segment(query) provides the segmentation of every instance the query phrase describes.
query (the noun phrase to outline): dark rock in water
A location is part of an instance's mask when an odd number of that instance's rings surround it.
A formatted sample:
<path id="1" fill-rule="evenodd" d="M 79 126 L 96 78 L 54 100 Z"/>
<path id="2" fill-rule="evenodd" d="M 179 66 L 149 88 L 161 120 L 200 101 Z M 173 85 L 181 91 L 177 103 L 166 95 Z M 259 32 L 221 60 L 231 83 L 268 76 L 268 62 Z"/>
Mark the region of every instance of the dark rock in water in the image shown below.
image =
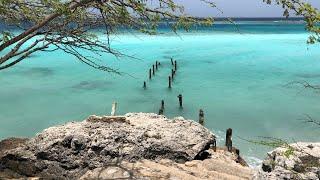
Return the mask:
<path id="1" fill-rule="evenodd" d="M 305 78 L 306 79 L 310 79 L 319 78 L 320 76 L 320 74 L 318 73 L 302 73 L 298 74 L 295 74 L 296 77 Z"/>
<path id="2" fill-rule="evenodd" d="M 204 155 L 204 151 L 215 141 L 215 136 L 208 130 L 199 124 L 189 120 L 177 119 L 171 120 L 155 114 L 133 113 L 121 118 L 126 120 L 115 120 L 115 118 L 92 116 L 86 120 L 81 122 L 73 122 L 63 125 L 49 128 L 16 148 L 5 152 L 0 158 L 0 179 L 3 172 L 11 172 L 16 175 L 32 177 L 40 177 L 60 179 L 76 179 L 80 177 L 89 170 L 107 166 L 122 161 L 134 162 L 138 160 L 147 159 L 153 160 L 168 159 L 176 162 L 180 162 L 190 161 Z"/>
<path id="3" fill-rule="evenodd" d="M 30 76 L 44 77 L 53 75 L 54 73 L 55 72 L 51 69 L 47 67 L 34 67 L 32 68 L 31 68 L 23 72 L 23 75 L 27 75 L 26 74 Z"/>
<path id="4" fill-rule="evenodd" d="M 82 81 L 78 84 L 72 86 L 73 89 L 82 90 L 88 90 L 101 89 L 105 90 L 110 84 L 110 82 L 103 81 L 97 80 L 95 81 Z"/>
<path id="5" fill-rule="evenodd" d="M 218 62 L 214 60 L 204 60 L 203 62 L 207 64 L 216 64 Z"/>

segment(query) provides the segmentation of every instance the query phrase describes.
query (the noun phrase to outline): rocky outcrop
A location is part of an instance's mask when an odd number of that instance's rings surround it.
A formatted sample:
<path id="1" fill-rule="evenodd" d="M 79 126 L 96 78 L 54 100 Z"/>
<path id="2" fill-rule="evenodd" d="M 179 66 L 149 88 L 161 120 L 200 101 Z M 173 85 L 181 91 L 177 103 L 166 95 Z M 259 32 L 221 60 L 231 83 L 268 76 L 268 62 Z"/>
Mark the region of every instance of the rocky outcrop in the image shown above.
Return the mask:
<path id="1" fill-rule="evenodd" d="M 46 179 L 146 179 L 188 179 L 192 180 L 203 179 L 217 180 L 224 179 L 255 179 L 259 180 L 268 179 L 306 179 L 311 180 L 320 179 L 320 143 L 297 143 L 278 148 L 269 153 L 257 171 L 246 166 L 246 162 L 238 155 L 239 151 L 234 148 L 229 152 L 224 148 L 217 147 L 215 152 L 210 146 L 216 141 L 214 134 L 196 122 L 180 118 L 168 119 L 161 115 L 142 113 L 130 113 L 123 116 L 92 116 L 81 122 L 72 122 L 62 125 L 48 128 L 33 138 L 27 139 L 12 138 L 0 141 L 0 179 L 15 178 L 38 177 Z"/>
<path id="2" fill-rule="evenodd" d="M 6 152 L 6 151 L 11 150 L 15 148 L 19 147 L 25 144 L 25 142 L 29 139 L 25 138 L 7 138 L 9 139 L 5 139 L 1 141 L 0 142 L 0 157 L 4 156 Z"/>
<path id="3" fill-rule="evenodd" d="M 34 176 L 59 179 L 76 179 L 81 177 L 89 171 L 94 171 L 98 168 L 102 168 L 111 167 L 122 162 L 133 163 L 143 160 L 151 160 L 155 162 L 162 159 L 167 159 L 175 163 L 181 163 L 202 158 L 205 150 L 209 149 L 210 145 L 215 141 L 215 136 L 208 130 L 199 124 L 189 120 L 179 119 L 174 119 L 170 120 L 165 117 L 154 114 L 136 113 L 130 113 L 122 117 L 106 117 L 92 116 L 81 122 L 72 122 L 64 125 L 48 128 L 34 138 L 32 138 L 16 148 L 5 152 L 0 157 L 0 177 L 4 174 L 7 176 L 11 175 L 15 177 Z"/>
<path id="4" fill-rule="evenodd" d="M 188 161 L 184 163 L 177 163 L 171 160 L 165 159 L 156 162 L 149 160 L 143 160 L 132 163 L 126 162 L 122 162 L 116 165 L 101 168 L 97 168 L 92 170 L 87 171 L 80 179 L 84 180 L 91 179 L 152 179 L 157 180 L 161 179 L 192 180 L 206 179 L 211 180 L 218 180 L 225 179 L 232 180 L 251 179 L 254 171 L 248 167 L 241 166 L 240 164 L 235 162 L 238 157 L 233 153 L 231 153 L 222 149 L 219 149 L 215 152 L 211 149 L 207 152 L 211 154 L 211 157 L 204 160 L 196 160 Z"/>
<path id="5" fill-rule="evenodd" d="M 258 172 L 255 174 L 254 179 L 260 180 L 267 179 L 297 179 L 316 180 L 320 179 L 320 143 L 305 143 L 299 142 L 301 143 L 290 144 L 289 146 L 285 147 L 278 148 L 268 153 L 268 157 L 264 160 Z"/>

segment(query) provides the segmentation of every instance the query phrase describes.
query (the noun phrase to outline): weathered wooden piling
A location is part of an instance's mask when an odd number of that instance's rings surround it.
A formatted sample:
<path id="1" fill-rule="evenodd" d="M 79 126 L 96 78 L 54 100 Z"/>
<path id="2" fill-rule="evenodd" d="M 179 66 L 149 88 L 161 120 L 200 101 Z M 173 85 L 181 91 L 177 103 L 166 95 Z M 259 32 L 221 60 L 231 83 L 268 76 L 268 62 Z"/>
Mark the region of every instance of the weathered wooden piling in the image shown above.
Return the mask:
<path id="1" fill-rule="evenodd" d="M 143 86 L 144 89 L 146 89 L 146 81 L 144 81 Z"/>
<path id="2" fill-rule="evenodd" d="M 156 70 L 158 70 L 158 61 L 156 61 Z"/>
<path id="3" fill-rule="evenodd" d="M 179 100 L 179 105 L 181 109 L 183 106 L 183 96 L 180 94 L 177 96 Z"/>
<path id="4" fill-rule="evenodd" d="M 225 145 L 226 145 L 228 151 L 231 152 L 232 150 L 232 129 L 230 128 L 228 128 L 226 132 L 226 141 Z"/>
<path id="5" fill-rule="evenodd" d="M 174 66 L 176 72 L 177 70 L 177 61 L 174 61 Z"/>
<path id="6" fill-rule="evenodd" d="M 171 85 L 172 81 L 171 76 L 168 77 L 169 85 L 168 87 L 171 88 Z"/>
<path id="7" fill-rule="evenodd" d="M 152 74 L 155 75 L 155 67 L 156 66 L 152 65 Z"/>
<path id="8" fill-rule="evenodd" d="M 213 144 L 212 144 L 214 152 L 216 152 L 217 147 L 216 143 L 216 139 L 214 139 Z"/>
<path id="9" fill-rule="evenodd" d="M 149 78 L 150 80 L 152 76 L 151 73 L 151 67 L 149 70 Z"/>
<path id="10" fill-rule="evenodd" d="M 203 127 L 204 125 L 204 112 L 201 108 L 199 111 L 199 125 L 200 123 Z"/>
<path id="11" fill-rule="evenodd" d="M 174 78 L 175 73 L 173 69 L 171 69 L 171 73 L 172 81 Z"/>
<path id="12" fill-rule="evenodd" d="M 236 148 L 235 150 L 238 157 L 240 156 L 240 150 Z"/>
<path id="13" fill-rule="evenodd" d="M 116 115 L 117 103 L 118 102 L 114 102 L 112 103 L 111 116 L 115 116 Z"/>
<path id="14" fill-rule="evenodd" d="M 159 115 L 163 115 L 164 110 L 161 108 L 159 110 Z"/>
<path id="15" fill-rule="evenodd" d="M 173 58 L 171 58 L 171 64 L 174 65 Z"/>
<path id="16" fill-rule="evenodd" d="M 159 110 L 159 115 L 163 115 L 164 109 L 164 100 L 161 101 L 161 106 Z"/>

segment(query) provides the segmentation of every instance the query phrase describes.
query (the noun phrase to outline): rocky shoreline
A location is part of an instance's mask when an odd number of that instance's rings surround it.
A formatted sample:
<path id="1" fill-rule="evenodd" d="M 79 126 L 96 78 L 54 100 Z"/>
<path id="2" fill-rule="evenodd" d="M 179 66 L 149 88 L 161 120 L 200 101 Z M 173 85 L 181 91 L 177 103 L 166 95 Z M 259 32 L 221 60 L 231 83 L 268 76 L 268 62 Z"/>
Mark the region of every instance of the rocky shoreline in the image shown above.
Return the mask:
<path id="1" fill-rule="evenodd" d="M 236 152 L 236 148 L 231 152 L 227 151 L 225 147 L 214 147 L 216 139 L 215 135 L 203 126 L 191 120 L 186 120 L 181 117 L 168 120 L 165 116 L 148 113 L 129 113 L 123 116 L 108 117 L 92 116 L 81 122 L 72 122 L 62 125 L 49 128 L 38 134 L 33 138 L 28 139 L 10 138 L 0 142 L 0 179 L 21 178 L 31 177 L 49 179 L 282 179 L 289 178 L 318 179 L 320 175 L 319 167 L 320 151 L 320 143 L 299 143 L 299 152 L 297 146 L 293 146 L 288 155 L 286 148 L 279 148 L 269 153 L 267 158 L 259 168 L 255 169 L 249 168 L 241 157 Z"/>

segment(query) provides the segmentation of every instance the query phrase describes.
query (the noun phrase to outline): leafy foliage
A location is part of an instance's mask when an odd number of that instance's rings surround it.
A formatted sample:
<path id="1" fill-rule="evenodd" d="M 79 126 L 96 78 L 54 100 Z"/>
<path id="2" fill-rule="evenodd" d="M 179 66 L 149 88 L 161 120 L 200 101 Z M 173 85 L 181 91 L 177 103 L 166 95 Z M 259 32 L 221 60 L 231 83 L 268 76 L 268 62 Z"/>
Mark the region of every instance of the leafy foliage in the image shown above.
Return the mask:
<path id="1" fill-rule="evenodd" d="M 281 5 L 284 10 L 283 15 L 283 16 L 288 18 L 290 15 L 290 13 L 294 13 L 297 16 L 302 16 L 305 18 L 306 26 L 305 25 L 306 30 L 312 33 L 309 37 L 307 43 L 312 44 L 319 42 L 320 42 L 320 25 L 319 27 L 320 19 L 320 11 L 312 6 L 311 4 L 298 0 L 263 0 L 264 3 L 270 4 L 274 3 L 278 5 Z"/>
<path id="2" fill-rule="evenodd" d="M 117 72 L 103 64 L 97 62 L 96 55 L 101 56 L 102 53 L 111 53 L 117 56 L 123 56 L 123 54 L 112 49 L 110 43 L 110 35 L 116 33 L 119 28 L 124 27 L 129 30 L 138 30 L 144 33 L 152 35 L 155 34 L 159 23 L 164 19 L 171 19 L 167 22 L 174 32 L 181 28 L 186 30 L 192 25 L 199 24 L 212 25 L 213 19 L 199 19 L 185 15 L 182 7 L 173 2 L 173 0 L 159 0 L 155 1 L 147 0 L 18 0 L 14 1 L 8 0 L 0 0 L 0 17 L 7 24 L 20 29 L 20 34 L 13 35 L 8 33 L 6 29 L 1 30 L 2 35 L 0 47 L 0 51 L 5 50 L 10 51 L 0 58 L 0 70 L 13 66 L 27 57 L 36 51 L 57 50 L 61 50 L 76 57 L 80 61 L 94 68 L 105 71 L 112 72 Z M 100 39 L 92 31 L 93 29 L 103 27 L 106 35 L 106 41 Z M 95 54 L 91 56 L 85 55 L 84 50 Z M 31 45 L 25 45 L 32 41 Z M 204 3 L 213 3 L 208 1 Z"/>

